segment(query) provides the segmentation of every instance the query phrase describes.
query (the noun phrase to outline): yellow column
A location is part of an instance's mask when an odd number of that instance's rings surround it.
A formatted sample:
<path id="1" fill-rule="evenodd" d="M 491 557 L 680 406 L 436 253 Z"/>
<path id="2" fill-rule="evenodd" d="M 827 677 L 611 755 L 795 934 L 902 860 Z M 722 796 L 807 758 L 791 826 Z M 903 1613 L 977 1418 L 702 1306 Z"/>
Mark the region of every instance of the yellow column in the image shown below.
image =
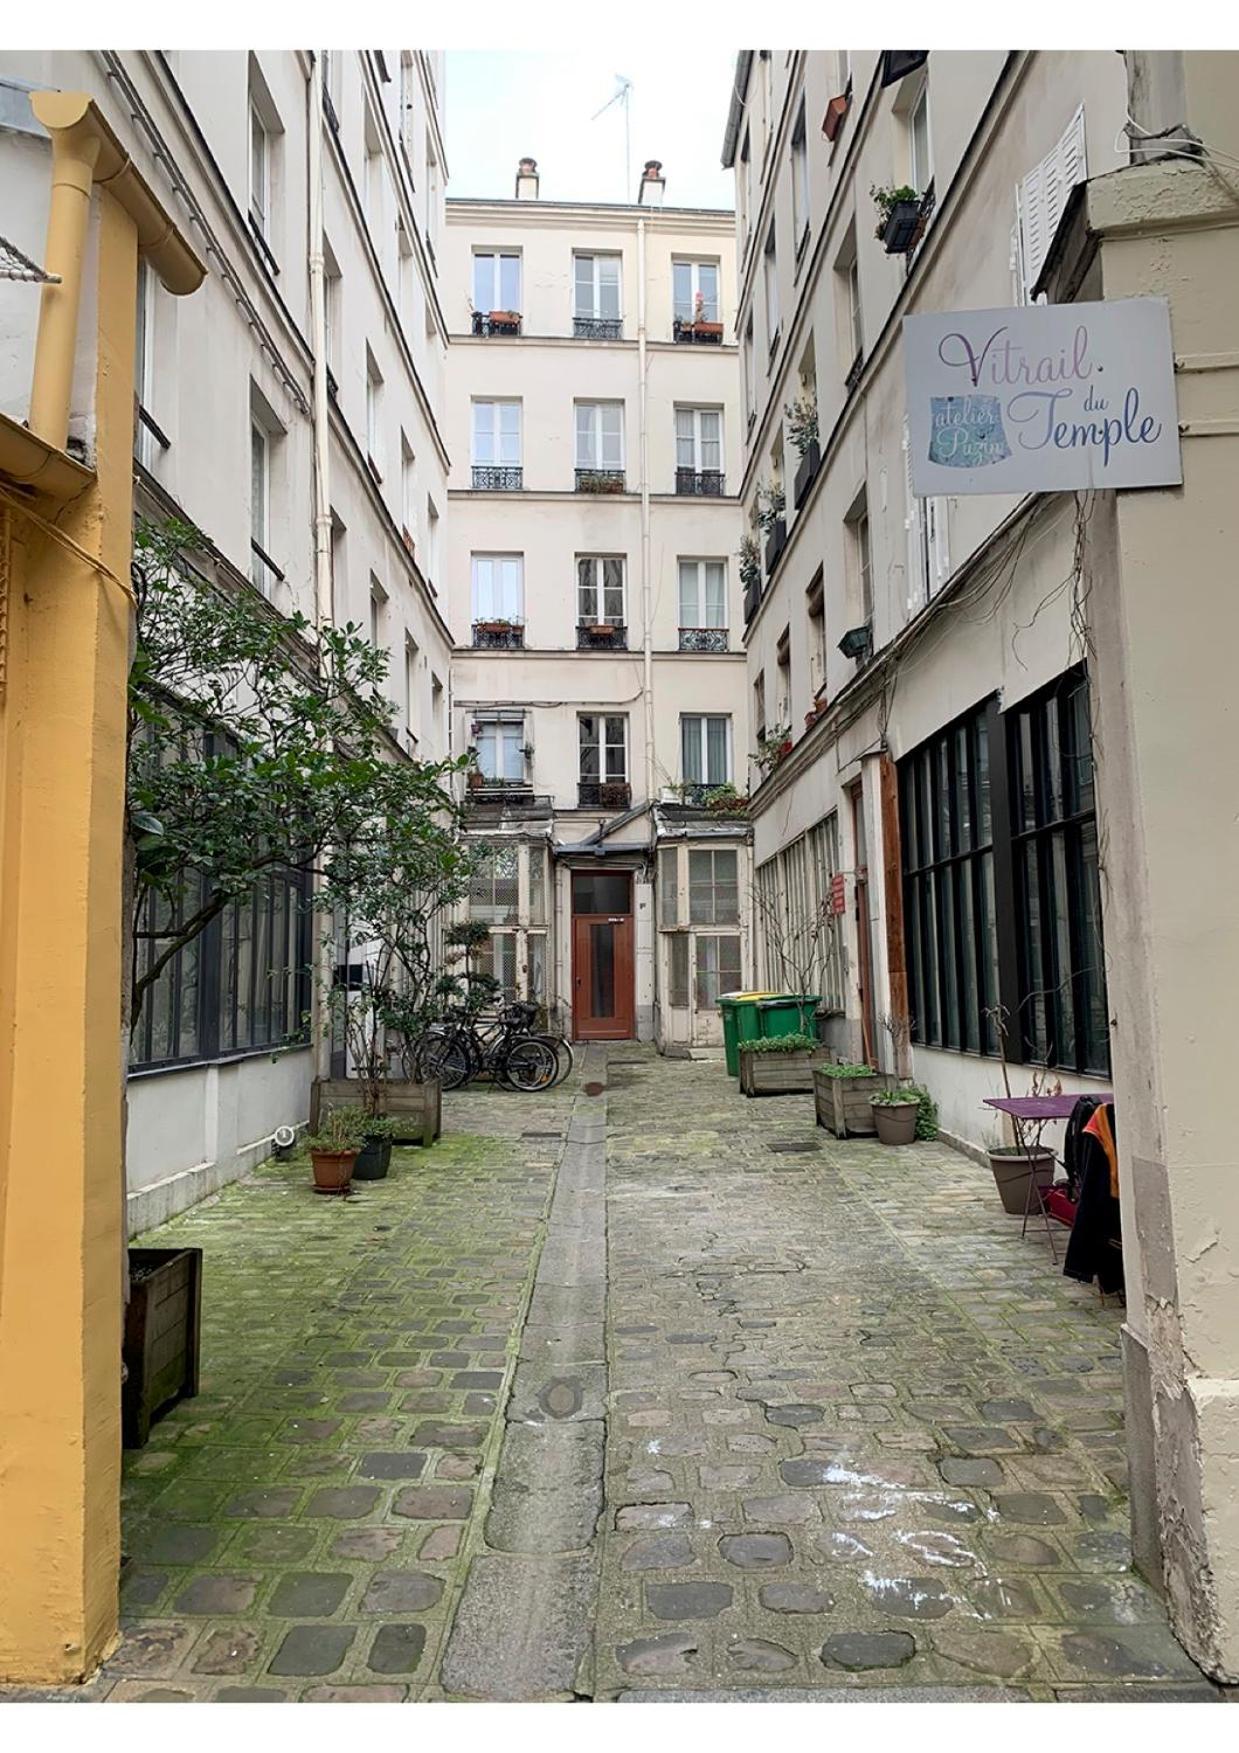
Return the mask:
<path id="1" fill-rule="evenodd" d="M 137 252 L 136 222 L 111 194 L 100 190 L 96 410 L 97 476 L 81 495 L 62 509 L 34 507 L 88 555 L 82 558 L 9 506 L 12 562 L 7 689 L 0 718 L 0 1103 L 0 1679 L 61 1683 L 90 1673 L 115 1642 L 118 1618 L 122 1210 L 121 927 L 126 682 L 131 630 L 130 603 L 123 589 L 131 554 L 133 369 Z"/>

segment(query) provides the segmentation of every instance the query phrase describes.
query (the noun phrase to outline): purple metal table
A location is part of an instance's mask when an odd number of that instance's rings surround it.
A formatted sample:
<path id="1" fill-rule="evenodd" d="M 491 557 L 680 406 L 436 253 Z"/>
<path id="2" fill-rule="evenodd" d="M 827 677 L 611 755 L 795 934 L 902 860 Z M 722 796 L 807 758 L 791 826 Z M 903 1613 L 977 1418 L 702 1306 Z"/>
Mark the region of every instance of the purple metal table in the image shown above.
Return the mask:
<path id="1" fill-rule="evenodd" d="M 1079 1096 L 1079 1092 L 1064 1094 L 1040 1094 L 1022 1097 L 986 1097 L 984 1104 L 1011 1117 L 1019 1150 L 1027 1157 L 1041 1146 L 1042 1133 L 1046 1123 L 1068 1120 Z M 1044 1222 L 1053 1260 L 1057 1265 L 1057 1255 L 1048 1208 L 1036 1179 L 1035 1168 L 1030 1160 L 1030 1174 L 1021 1236 L 1025 1236 L 1034 1196 Z M 1096 1092 L 1105 1101 L 1113 1101 L 1111 1092 Z M 1035 1129 L 1031 1143 L 1025 1131 L 1026 1124 Z"/>

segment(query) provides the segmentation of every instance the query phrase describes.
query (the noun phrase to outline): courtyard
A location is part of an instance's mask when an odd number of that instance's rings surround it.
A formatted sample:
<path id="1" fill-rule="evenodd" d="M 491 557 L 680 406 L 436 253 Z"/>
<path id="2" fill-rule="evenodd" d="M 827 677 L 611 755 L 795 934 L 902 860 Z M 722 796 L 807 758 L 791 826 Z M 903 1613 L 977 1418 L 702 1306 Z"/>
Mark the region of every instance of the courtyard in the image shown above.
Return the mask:
<path id="1" fill-rule="evenodd" d="M 988 1170 L 936 1142 L 894 1150 L 816 1129 L 811 1096 L 745 1100 L 716 1058 L 680 1062 L 625 1044 L 585 1050 L 569 1083 L 541 1098 L 478 1090 L 445 1099 L 443 1140 L 431 1151 L 397 1151 L 390 1177 L 340 1201 L 314 1198 L 305 1161 L 268 1165 L 140 1241 L 204 1248 L 202 1393 L 176 1407 L 126 1461 L 122 1644 L 85 1696 L 121 1701 L 544 1699 L 1219 1700 L 1171 1635 L 1160 1600 L 1130 1567 L 1117 1302 L 1063 1278 L 1045 1242 L 1002 1213 Z"/>

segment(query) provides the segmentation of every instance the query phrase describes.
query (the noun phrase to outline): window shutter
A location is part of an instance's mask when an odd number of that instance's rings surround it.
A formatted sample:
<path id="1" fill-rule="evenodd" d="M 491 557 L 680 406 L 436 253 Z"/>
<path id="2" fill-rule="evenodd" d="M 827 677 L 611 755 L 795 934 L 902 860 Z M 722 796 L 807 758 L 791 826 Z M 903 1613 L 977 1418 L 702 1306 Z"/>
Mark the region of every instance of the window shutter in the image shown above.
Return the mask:
<path id="1" fill-rule="evenodd" d="M 948 544 L 949 526 L 949 500 L 945 497 L 935 497 L 926 500 L 925 507 L 930 576 L 927 594 L 931 596 L 937 593 L 946 583 L 950 575 L 950 564 Z"/>
<path id="2" fill-rule="evenodd" d="M 925 575 L 922 509 L 913 491 L 911 448 L 909 423 L 905 415 L 902 442 L 905 473 L 905 527 L 907 546 L 907 613 L 912 616 L 922 605 L 927 598 L 927 581 Z"/>
<path id="3" fill-rule="evenodd" d="M 1084 106 L 1079 107 L 1067 129 L 1054 148 L 1017 186 L 1016 199 L 1020 267 L 1024 302 L 1032 302 L 1032 291 L 1043 266 L 1056 230 L 1074 185 L 1087 177 L 1084 114 Z"/>

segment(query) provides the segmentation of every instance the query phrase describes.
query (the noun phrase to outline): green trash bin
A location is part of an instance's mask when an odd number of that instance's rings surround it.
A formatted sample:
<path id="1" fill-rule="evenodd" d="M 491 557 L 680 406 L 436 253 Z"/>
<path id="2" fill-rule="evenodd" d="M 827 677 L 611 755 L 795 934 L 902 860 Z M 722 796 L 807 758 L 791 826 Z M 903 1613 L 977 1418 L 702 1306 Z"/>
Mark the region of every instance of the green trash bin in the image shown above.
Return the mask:
<path id="1" fill-rule="evenodd" d="M 820 1001 L 817 995 L 792 993 L 774 995 L 759 1001 L 754 1008 L 758 1037 L 774 1037 L 801 1033 L 816 1037 L 816 1014 Z"/>
<path id="2" fill-rule="evenodd" d="M 759 1034 L 756 1009 L 758 1003 L 774 995 L 763 992 L 734 992 L 719 995 L 718 1006 L 722 1017 L 726 1064 L 729 1075 L 739 1077 L 739 1042 L 757 1039 Z"/>

